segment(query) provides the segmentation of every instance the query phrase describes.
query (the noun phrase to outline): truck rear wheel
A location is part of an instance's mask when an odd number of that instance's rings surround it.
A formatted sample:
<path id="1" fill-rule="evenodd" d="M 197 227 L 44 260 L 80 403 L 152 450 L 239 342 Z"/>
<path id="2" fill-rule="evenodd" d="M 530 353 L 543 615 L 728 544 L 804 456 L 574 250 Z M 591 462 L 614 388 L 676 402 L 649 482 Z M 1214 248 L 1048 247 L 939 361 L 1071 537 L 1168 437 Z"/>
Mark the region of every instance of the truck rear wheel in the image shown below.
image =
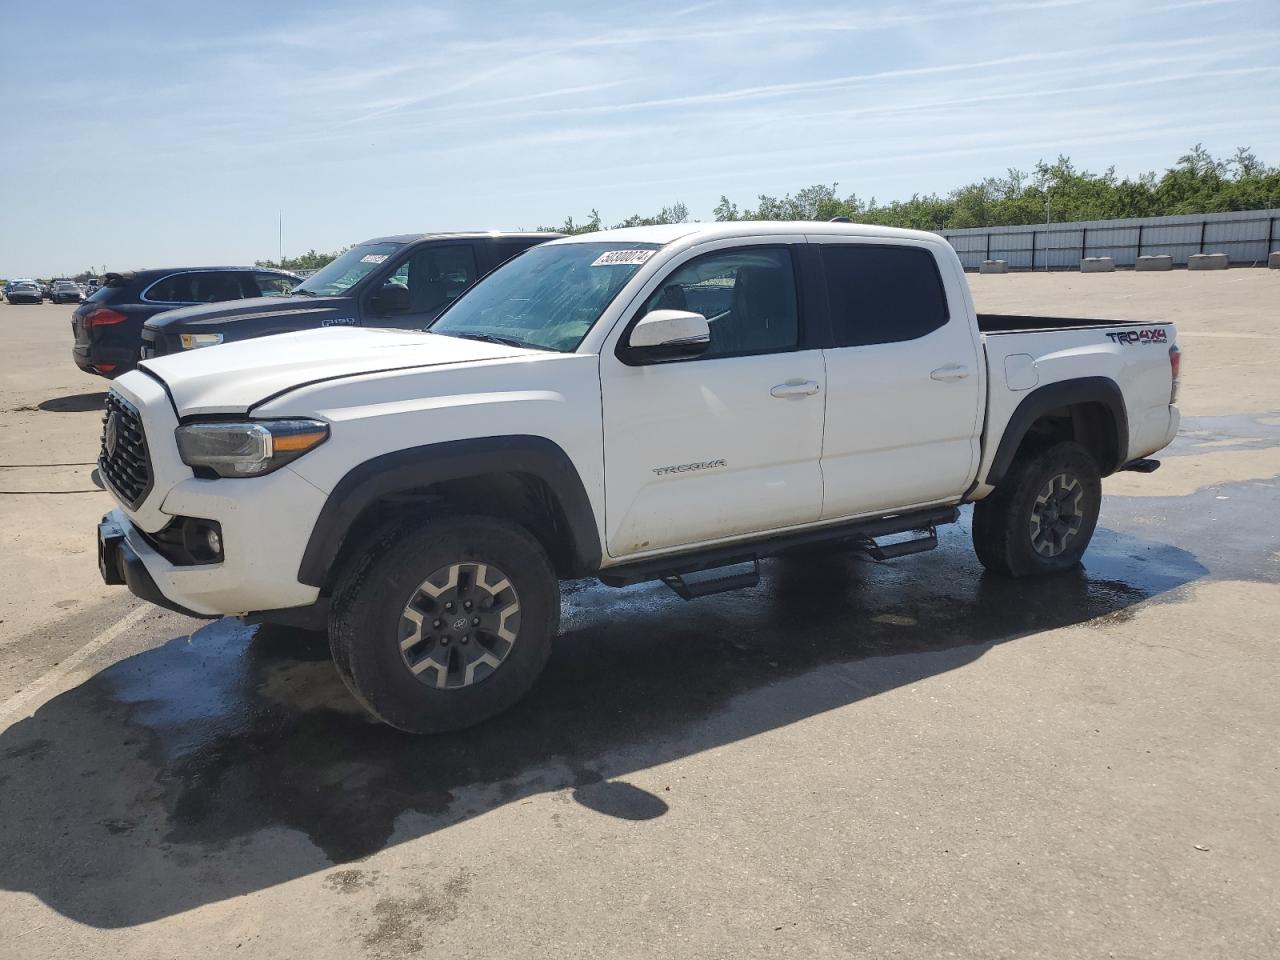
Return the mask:
<path id="1" fill-rule="evenodd" d="M 329 622 L 330 644 L 339 673 L 354 696 L 378 719 L 402 730 L 422 735 L 470 727 L 509 708 L 531 688 L 547 661 L 559 621 L 559 582 L 543 547 L 519 525 L 485 516 L 462 516 L 431 521 L 380 541 L 386 548 L 359 559 L 344 574 L 335 591 Z"/>
<path id="2" fill-rule="evenodd" d="M 1098 465 L 1088 450 L 1077 442 L 1063 441 L 1017 459 L 993 494 L 974 504 L 973 539 L 978 558 L 987 570 L 1013 577 L 1041 575 L 1068 569 L 1078 564 L 1093 535 L 1100 512 L 1101 483 Z"/>

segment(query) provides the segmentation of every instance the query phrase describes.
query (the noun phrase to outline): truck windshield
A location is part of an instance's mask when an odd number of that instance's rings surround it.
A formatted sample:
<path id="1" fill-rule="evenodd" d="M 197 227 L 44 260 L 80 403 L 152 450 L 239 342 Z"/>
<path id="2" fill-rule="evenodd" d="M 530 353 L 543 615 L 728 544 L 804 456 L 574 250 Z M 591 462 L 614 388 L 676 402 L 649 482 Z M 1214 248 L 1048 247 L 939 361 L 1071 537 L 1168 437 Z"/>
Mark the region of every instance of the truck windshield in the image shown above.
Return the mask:
<path id="1" fill-rule="evenodd" d="M 389 258 L 402 245 L 394 242 L 386 242 L 355 246 L 343 253 L 296 287 L 293 292 L 323 296 L 331 296 L 343 294 Z"/>
<path id="2" fill-rule="evenodd" d="M 493 340 L 564 353 L 574 351 L 621 288 L 659 247 L 657 243 L 583 242 L 535 246 L 507 262 L 455 301 L 428 329 L 435 334 Z"/>

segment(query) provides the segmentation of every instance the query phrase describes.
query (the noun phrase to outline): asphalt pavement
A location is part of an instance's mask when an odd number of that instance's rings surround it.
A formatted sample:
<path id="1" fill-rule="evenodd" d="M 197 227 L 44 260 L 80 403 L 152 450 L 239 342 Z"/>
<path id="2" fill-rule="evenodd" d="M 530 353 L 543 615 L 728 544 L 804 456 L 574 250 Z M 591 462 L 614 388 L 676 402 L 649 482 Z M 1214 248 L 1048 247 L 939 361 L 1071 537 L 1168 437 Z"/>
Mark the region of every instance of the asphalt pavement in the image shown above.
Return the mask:
<path id="1" fill-rule="evenodd" d="M 16 336 L 17 374 L 0 389 L 0 478 L 0 496 L 4 619 L 0 630 L 0 957 L 84 956 L 817 957 L 1271 958 L 1280 954 L 1280 650 L 1280 377 L 1280 270 L 1214 274 L 974 277 L 979 308 L 1177 319 L 1185 355 L 1184 429 L 1157 474 L 1106 480 L 1103 516 L 1083 569 L 1037 581 L 1009 581 L 983 574 L 969 544 L 968 511 L 934 552 L 881 565 L 824 553 L 768 561 L 759 587 L 686 603 L 654 583 L 617 591 L 590 580 L 565 585 L 563 628 L 544 678 L 518 708 L 474 730 L 437 738 L 413 738 L 369 721 L 335 675 L 323 636 L 224 619 L 205 623 L 144 607 L 94 580 L 91 534 L 106 495 L 80 491 L 77 461 L 91 461 L 103 387 L 71 368 L 64 307 L 0 307 L 0 322 Z"/>

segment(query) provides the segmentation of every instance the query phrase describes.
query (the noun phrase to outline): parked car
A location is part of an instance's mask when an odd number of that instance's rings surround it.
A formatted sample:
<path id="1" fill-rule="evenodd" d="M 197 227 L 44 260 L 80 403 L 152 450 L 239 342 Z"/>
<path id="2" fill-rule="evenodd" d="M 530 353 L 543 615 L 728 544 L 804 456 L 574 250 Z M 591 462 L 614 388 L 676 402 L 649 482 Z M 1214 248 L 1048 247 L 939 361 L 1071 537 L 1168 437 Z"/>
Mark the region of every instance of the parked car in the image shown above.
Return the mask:
<path id="1" fill-rule="evenodd" d="M 101 285 L 101 279 L 96 277 L 91 277 L 86 280 L 84 284 L 85 298 L 89 297 L 99 289 Z"/>
<path id="2" fill-rule="evenodd" d="M 39 304 L 43 302 L 43 297 L 39 285 L 33 281 L 24 280 L 15 282 L 5 291 L 5 298 L 9 304 L 25 303 L 30 304 Z"/>
<path id="3" fill-rule="evenodd" d="M 189 267 L 185 268 L 153 269 L 105 274 L 102 287 L 72 314 L 72 328 L 74 336 L 73 360 L 83 371 L 113 378 L 134 368 L 140 358 L 142 324 L 157 314 L 185 305 L 255 298 L 290 290 L 299 280 L 296 276 L 284 271 L 250 267 Z"/>
<path id="4" fill-rule="evenodd" d="M 52 281 L 48 282 L 40 282 L 39 285 L 43 299 L 50 299 L 52 291 Z"/>
<path id="5" fill-rule="evenodd" d="M 555 233 L 459 233 L 410 235 L 379 238 L 356 245 L 306 279 L 282 299 L 201 306 L 176 310 L 153 317 L 142 328 L 142 356 L 157 356 L 254 337 L 335 325 L 421 329 L 478 278 L 526 248 L 564 235 Z"/>
<path id="6" fill-rule="evenodd" d="M 613 587 L 660 579 L 686 599 L 757 583 L 759 558 L 823 542 L 883 560 L 934 548 L 938 526 L 958 520 L 961 504 L 975 501 L 972 534 L 978 558 L 993 575 L 1028 576 L 1067 570 L 1081 561 L 1100 515 L 1101 478 L 1122 469 L 1150 472 L 1178 429 L 1179 354 L 1172 323 L 975 314 L 958 254 L 937 234 L 851 224 L 751 222 L 654 226 L 577 236 L 530 248 L 475 285 L 423 332 L 346 329 L 299 333 L 151 361 L 111 385 L 99 467 L 118 504 L 97 531 L 103 576 L 147 600 L 202 616 L 324 613 L 339 674 L 369 712 L 404 731 L 435 732 L 471 725 L 510 706 L 531 687 L 547 659 L 560 617 L 560 579 L 595 576 Z"/>
<path id="7" fill-rule="evenodd" d="M 69 303 L 79 303 L 83 298 L 82 290 L 75 282 L 68 280 L 58 280 L 51 283 L 50 299 L 54 304 Z"/>

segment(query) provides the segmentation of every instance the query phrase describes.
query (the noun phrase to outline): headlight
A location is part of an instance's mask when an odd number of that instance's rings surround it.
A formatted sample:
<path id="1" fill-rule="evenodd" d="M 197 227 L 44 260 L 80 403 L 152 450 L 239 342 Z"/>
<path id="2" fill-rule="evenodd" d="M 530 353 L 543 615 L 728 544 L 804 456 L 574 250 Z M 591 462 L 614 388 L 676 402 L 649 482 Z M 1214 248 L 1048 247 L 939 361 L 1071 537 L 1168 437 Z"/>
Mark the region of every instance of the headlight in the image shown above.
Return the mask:
<path id="1" fill-rule="evenodd" d="M 181 459 L 189 466 L 211 469 L 222 477 L 246 477 L 266 474 L 301 456 L 326 440 L 329 434 L 328 424 L 313 420 L 295 419 L 269 421 L 196 423 L 178 427 L 175 432 Z"/>
<path id="2" fill-rule="evenodd" d="M 179 334 L 183 350 L 188 350 L 220 344 L 224 341 L 224 334 L 204 333 L 206 334 Z"/>

